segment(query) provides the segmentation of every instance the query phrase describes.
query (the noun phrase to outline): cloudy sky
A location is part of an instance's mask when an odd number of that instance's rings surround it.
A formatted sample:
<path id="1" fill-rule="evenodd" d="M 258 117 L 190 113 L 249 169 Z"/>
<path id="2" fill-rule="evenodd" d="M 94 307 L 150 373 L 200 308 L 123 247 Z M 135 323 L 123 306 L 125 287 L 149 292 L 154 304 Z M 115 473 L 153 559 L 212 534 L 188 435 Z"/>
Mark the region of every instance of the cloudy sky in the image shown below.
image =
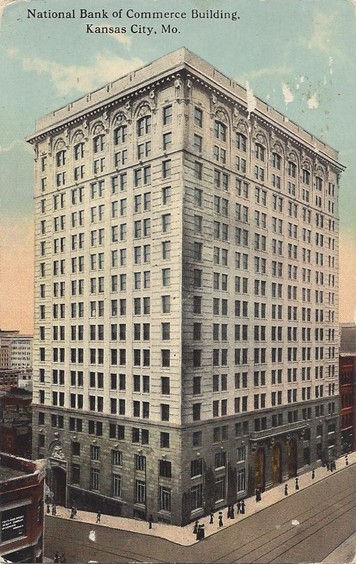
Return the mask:
<path id="1" fill-rule="evenodd" d="M 34 131 L 36 118 L 71 101 L 100 86 L 181 46 L 185 46 L 243 85 L 248 84 L 255 94 L 340 151 L 340 161 L 347 167 L 341 181 L 340 208 L 340 320 L 346 322 L 355 319 L 356 303 L 356 59 L 356 0 L 154 0 L 36 0 L 18 1 L 0 0 L 1 19 L 0 44 L 0 327 L 32 333 L 33 315 L 33 202 L 32 149 L 23 139 Z M 131 8 L 138 12 L 151 10 L 188 12 L 189 18 L 168 22 L 179 27 L 179 33 L 167 35 L 160 34 L 161 22 L 126 17 L 126 11 Z M 191 18 L 191 10 L 197 10 L 202 14 L 209 10 L 238 11 L 240 20 L 223 19 Z M 45 11 L 68 11 L 75 9 L 76 19 L 28 18 L 28 10 Z M 124 27 L 128 32 L 110 35 L 86 33 L 86 23 Z M 104 10 L 108 17 L 94 20 L 79 17 L 81 8 L 91 11 Z M 131 26 L 136 24 L 157 29 L 157 34 L 135 33 Z M 122 9 L 123 17 L 113 17 Z"/>

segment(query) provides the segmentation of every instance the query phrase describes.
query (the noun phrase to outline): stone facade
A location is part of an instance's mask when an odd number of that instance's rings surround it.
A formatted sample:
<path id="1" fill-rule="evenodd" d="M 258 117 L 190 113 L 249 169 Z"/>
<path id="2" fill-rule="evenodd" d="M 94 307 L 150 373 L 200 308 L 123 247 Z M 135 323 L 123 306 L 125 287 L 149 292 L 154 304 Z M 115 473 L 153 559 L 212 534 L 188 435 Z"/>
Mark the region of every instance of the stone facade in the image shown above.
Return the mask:
<path id="1" fill-rule="evenodd" d="M 179 50 L 49 115 L 38 121 L 36 133 L 29 139 L 35 150 L 36 259 L 36 329 L 34 353 L 34 454 L 51 458 L 53 493 L 60 501 L 127 515 L 165 520 L 179 525 L 253 492 L 256 487 L 267 488 L 339 453 L 338 332 L 338 182 L 341 169 L 336 152 L 184 48 Z"/>

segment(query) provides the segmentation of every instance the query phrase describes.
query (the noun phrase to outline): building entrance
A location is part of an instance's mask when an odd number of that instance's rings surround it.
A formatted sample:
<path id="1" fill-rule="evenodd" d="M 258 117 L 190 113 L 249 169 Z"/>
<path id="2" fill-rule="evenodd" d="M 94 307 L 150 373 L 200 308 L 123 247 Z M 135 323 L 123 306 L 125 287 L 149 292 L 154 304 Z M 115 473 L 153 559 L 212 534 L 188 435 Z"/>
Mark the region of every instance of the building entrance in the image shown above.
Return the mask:
<path id="1" fill-rule="evenodd" d="M 64 506 L 66 502 L 66 473 L 65 469 L 59 466 L 53 466 L 51 469 L 52 486 L 51 488 L 54 495 L 53 500 L 56 504 Z"/>
<path id="2" fill-rule="evenodd" d="M 264 490 L 265 486 L 265 455 L 264 450 L 263 448 L 259 448 L 256 452 L 255 459 L 255 488 L 259 488 L 263 490 Z"/>
<path id="3" fill-rule="evenodd" d="M 287 447 L 288 468 L 288 472 L 289 478 L 295 477 L 297 474 L 297 444 L 295 439 L 292 439 L 288 442 Z"/>
<path id="4" fill-rule="evenodd" d="M 282 475 L 281 452 L 281 444 L 277 443 L 273 446 L 272 451 L 271 463 L 272 465 L 272 480 L 273 486 L 280 484 L 282 481 Z"/>

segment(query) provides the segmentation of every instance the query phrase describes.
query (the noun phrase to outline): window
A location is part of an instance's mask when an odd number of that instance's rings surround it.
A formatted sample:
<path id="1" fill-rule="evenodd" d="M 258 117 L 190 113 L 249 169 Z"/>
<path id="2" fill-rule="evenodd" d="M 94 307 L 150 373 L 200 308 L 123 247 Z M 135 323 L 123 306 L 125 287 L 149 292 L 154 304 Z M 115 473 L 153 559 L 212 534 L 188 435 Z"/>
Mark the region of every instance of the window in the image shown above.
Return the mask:
<path id="1" fill-rule="evenodd" d="M 242 469 L 237 470 L 237 492 L 240 492 L 245 490 L 245 470 L 244 468 Z"/>
<path id="2" fill-rule="evenodd" d="M 168 132 L 163 134 L 163 150 L 166 150 L 170 148 L 172 144 L 172 132 Z"/>
<path id="3" fill-rule="evenodd" d="M 257 143 L 255 145 L 255 155 L 256 159 L 263 161 L 265 160 L 265 149 L 261 144 Z"/>
<path id="4" fill-rule="evenodd" d="M 170 296 L 168 295 L 164 296 L 162 296 L 162 313 L 170 313 Z"/>
<path id="5" fill-rule="evenodd" d="M 203 113 L 201 109 L 197 107 L 195 107 L 194 110 L 194 125 L 198 127 L 202 127 L 203 121 Z"/>
<path id="6" fill-rule="evenodd" d="M 202 484 L 198 484 L 198 485 L 193 486 L 190 491 L 190 495 L 191 511 L 195 511 L 194 510 L 202 507 L 203 503 L 202 498 L 203 498 L 202 493 Z"/>
<path id="7" fill-rule="evenodd" d="M 226 125 L 221 122 L 217 121 L 215 121 L 214 126 L 214 136 L 221 141 L 225 142 L 227 137 L 227 129 Z"/>
<path id="8" fill-rule="evenodd" d="M 167 160 L 162 161 L 162 177 L 164 178 L 168 178 L 171 174 L 171 160 L 169 159 Z"/>
<path id="9" fill-rule="evenodd" d="M 161 420 L 164 421 L 169 421 L 170 413 L 170 406 L 167 404 L 161 404 Z"/>
<path id="10" fill-rule="evenodd" d="M 164 367 L 169 367 L 170 365 L 170 350 L 168 349 L 162 349 L 161 352 L 161 365 Z"/>
<path id="11" fill-rule="evenodd" d="M 281 156 L 278 154 L 274 152 L 273 154 L 272 152 L 272 166 L 278 170 L 281 170 Z"/>
<path id="12" fill-rule="evenodd" d="M 160 447 L 163 448 L 169 448 L 170 446 L 170 434 L 166 432 L 161 432 L 160 435 Z"/>
<path id="13" fill-rule="evenodd" d="M 246 152 L 247 146 L 247 141 L 245 136 L 241 133 L 237 133 L 236 138 L 236 145 L 237 149 L 241 151 Z"/>
<path id="14" fill-rule="evenodd" d="M 151 117 L 152 116 L 148 115 L 141 118 L 137 121 L 137 135 L 140 136 L 146 135 L 150 133 L 151 131 Z"/>
<path id="15" fill-rule="evenodd" d="M 146 458 L 144 455 L 136 454 L 135 457 L 135 469 L 139 471 L 145 471 L 146 469 Z"/>
<path id="16" fill-rule="evenodd" d="M 162 216 L 162 232 L 165 233 L 170 231 L 171 225 L 171 214 L 165 214 L 163 215 Z"/>
<path id="17" fill-rule="evenodd" d="M 111 453 L 111 461 L 113 465 L 116 465 L 121 466 L 123 462 L 123 455 L 122 451 L 114 450 L 112 450 Z"/>
<path id="18" fill-rule="evenodd" d="M 215 502 L 222 500 L 225 498 L 225 476 L 221 476 L 215 479 Z"/>
<path id="19" fill-rule="evenodd" d="M 169 478 L 171 478 L 172 474 L 171 463 L 170 461 L 163 460 L 159 460 L 159 476 Z"/>
<path id="20" fill-rule="evenodd" d="M 91 445 L 90 448 L 90 456 L 91 460 L 96 460 L 97 462 L 100 458 L 100 447 L 95 445 Z"/>
<path id="21" fill-rule="evenodd" d="M 112 475 L 112 493 L 113 497 L 121 497 L 122 493 L 122 482 L 121 475 L 114 473 Z"/>
<path id="22" fill-rule="evenodd" d="M 104 150 L 105 140 L 105 136 L 104 134 L 100 134 L 93 138 L 93 149 L 94 153 L 96 153 Z"/>
<path id="23" fill-rule="evenodd" d="M 136 480 L 135 483 L 135 502 L 138 503 L 145 504 L 146 502 L 146 484 L 144 481 L 140 480 Z"/>
<path id="24" fill-rule="evenodd" d="M 201 419 L 201 403 L 195 403 L 197 404 L 193 404 L 193 420 L 196 421 Z"/>
<path id="25" fill-rule="evenodd" d="M 124 143 L 127 139 L 127 125 L 122 125 L 114 129 L 114 144 L 116 145 Z"/>
<path id="26" fill-rule="evenodd" d="M 169 512 L 171 511 L 171 488 L 170 488 L 166 486 L 160 486 L 159 490 L 159 494 L 160 498 L 159 505 L 160 510 L 161 510 Z"/>
<path id="27" fill-rule="evenodd" d="M 163 108 L 163 125 L 166 125 L 171 123 L 172 121 L 172 105 L 168 105 Z"/>
<path id="28" fill-rule="evenodd" d="M 193 141 L 193 147 L 199 151 L 200 153 L 202 150 L 202 138 L 200 135 L 194 134 Z"/>
<path id="29" fill-rule="evenodd" d="M 219 452 L 215 454 L 215 468 L 225 467 L 226 465 L 226 452 Z"/>
<path id="30" fill-rule="evenodd" d="M 203 460 L 200 458 L 196 459 L 191 461 L 191 477 L 199 476 L 203 474 Z"/>
<path id="31" fill-rule="evenodd" d="M 99 491 L 100 487 L 100 470 L 95 468 L 91 468 L 90 477 L 90 486 L 92 490 L 94 490 Z"/>

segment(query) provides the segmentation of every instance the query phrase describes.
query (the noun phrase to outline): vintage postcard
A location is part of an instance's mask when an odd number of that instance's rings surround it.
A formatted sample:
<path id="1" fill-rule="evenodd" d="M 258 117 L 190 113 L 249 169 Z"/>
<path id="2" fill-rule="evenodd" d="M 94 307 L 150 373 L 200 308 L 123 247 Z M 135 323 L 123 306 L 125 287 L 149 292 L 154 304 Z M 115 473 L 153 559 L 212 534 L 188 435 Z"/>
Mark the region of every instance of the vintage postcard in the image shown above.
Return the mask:
<path id="1" fill-rule="evenodd" d="M 35 533 L 20 502 L 6 500 L 0 535 L 0 553 L 7 561 L 136 562 L 280 562 L 351 561 L 354 557 L 355 390 L 354 333 L 356 317 L 356 140 L 356 1 L 348 0 L 58 0 L 3 1 L 0 6 L 0 345 L 7 348 L 10 330 L 33 336 L 32 417 L 32 460 L 43 460 L 45 534 Z"/>

